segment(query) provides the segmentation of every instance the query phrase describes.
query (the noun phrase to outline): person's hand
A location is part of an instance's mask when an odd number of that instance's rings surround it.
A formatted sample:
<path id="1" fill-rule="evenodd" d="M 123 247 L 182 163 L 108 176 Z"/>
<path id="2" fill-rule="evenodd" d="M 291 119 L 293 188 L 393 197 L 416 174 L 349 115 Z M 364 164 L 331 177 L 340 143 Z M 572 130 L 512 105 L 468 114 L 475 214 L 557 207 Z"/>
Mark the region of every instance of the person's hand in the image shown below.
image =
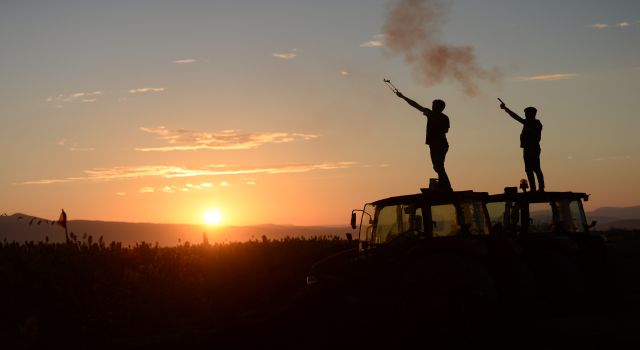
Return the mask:
<path id="1" fill-rule="evenodd" d="M 405 97 L 404 96 L 400 91 L 396 90 L 396 95 L 401 98 Z"/>

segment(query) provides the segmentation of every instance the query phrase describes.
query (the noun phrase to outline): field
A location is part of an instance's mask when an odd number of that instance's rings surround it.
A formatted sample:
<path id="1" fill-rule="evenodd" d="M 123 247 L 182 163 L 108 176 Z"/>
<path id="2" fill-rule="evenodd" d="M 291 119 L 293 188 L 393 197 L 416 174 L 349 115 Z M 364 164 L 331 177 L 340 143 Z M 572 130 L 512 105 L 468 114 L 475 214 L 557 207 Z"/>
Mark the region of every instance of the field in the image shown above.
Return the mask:
<path id="1" fill-rule="evenodd" d="M 199 347 L 252 348 L 280 341 L 287 346 L 306 348 L 329 344 L 336 348 L 347 343 L 333 343 L 332 332 L 338 332 L 342 336 L 353 334 L 352 345 L 380 339 L 416 340 L 416 333 L 409 338 L 397 329 L 391 331 L 357 318 L 358 324 L 350 324 L 350 319 L 327 318 L 312 320 L 313 311 L 299 307 L 294 313 L 288 313 L 304 293 L 305 277 L 312 264 L 327 255 L 353 247 L 351 243 L 337 237 L 262 239 L 242 243 L 183 245 L 175 247 L 160 247 L 142 243 L 126 249 L 117 243 L 75 241 L 70 244 L 4 243 L 0 245 L 0 298 L 3 304 L 0 316 L 0 336 L 3 348 L 51 348 L 55 346 L 70 348 L 195 348 Z M 518 348 L 562 348 L 566 345 L 596 347 L 638 341 L 640 297 L 640 231 L 613 231 L 608 233 L 610 244 L 608 263 L 609 283 L 603 296 L 607 310 L 581 312 L 575 315 L 527 320 L 520 324 L 510 322 L 488 325 L 477 324 L 475 335 L 490 343 L 499 338 Z M 456 341 L 471 345 L 476 341 L 454 324 L 441 328 Z M 430 334 L 428 329 L 419 334 Z"/>
<path id="2" fill-rule="evenodd" d="M 347 242 L 334 237 L 290 238 L 215 245 L 201 244 L 164 248 L 142 243 L 132 248 L 124 248 L 118 244 L 75 242 L 71 244 L 0 244 L 0 276 L 3 286 L 0 290 L 0 299 L 4 304 L 0 319 L 0 339 L 10 347 L 50 347 L 54 345 L 86 345 L 113 348 L 131 348 L 173 343 L 188 344 L 190 339 L 220 341 L 217 334 L 226 330 L 243 317 L 249 317 L 258 310 L 272 310 L 292 300 L 305 284 L 306 273 L 313 262 L 331 253 L 347 248 Z"/>

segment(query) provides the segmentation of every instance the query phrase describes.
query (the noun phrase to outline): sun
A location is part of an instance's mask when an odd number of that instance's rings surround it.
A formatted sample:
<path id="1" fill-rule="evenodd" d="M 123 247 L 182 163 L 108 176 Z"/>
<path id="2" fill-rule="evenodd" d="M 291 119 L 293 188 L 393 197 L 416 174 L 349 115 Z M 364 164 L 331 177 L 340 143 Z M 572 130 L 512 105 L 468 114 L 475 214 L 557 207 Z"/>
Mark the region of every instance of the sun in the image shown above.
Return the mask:
<path id="1" fill-rule="evenodd" d="M 206 224 L 210 226 L 219 226 L 222 222 L 223 216 L 221 212 L 219 210 L 215 209 L 208 209 L 203 215 L 203 219 L 205 223 Z"/>

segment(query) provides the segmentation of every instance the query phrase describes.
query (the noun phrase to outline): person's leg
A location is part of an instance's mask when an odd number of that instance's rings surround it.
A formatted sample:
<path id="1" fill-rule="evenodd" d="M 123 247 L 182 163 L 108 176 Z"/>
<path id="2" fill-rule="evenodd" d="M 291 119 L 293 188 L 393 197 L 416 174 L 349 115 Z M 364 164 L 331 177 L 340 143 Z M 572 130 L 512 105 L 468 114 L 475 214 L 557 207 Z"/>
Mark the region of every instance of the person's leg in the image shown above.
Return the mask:
<path id="1" fill-rule="evenodd" d="M 447 174 L 444 165 L 446 154 L 448 151 L 448 146 L 437 146 L 430 145 L 430 153 L 433 167 L 434 171 L 438 174 L 438 181 L 441 188 L 447 189 L 451 189 L 451 185 Z"/>
<path id="2" fill-rule="evenodd" d="M 533 167 L 534 159 L 532 159 L 532 154 L 531 150 L 524 148 L 523 151 L 523 156 L 525 168 L 525 173 L 526 173 L 530 188 L 531 192 L 536 191 L 536 186 Z"/>
<path id="3" fill-rule="evenodd" d="M 544 191 L 545 187 L 544 178 L 541 168 L 540 163 L 540 156 L 541 150 L 538 149 L 536 153 L 535 152 L 535 157 L 532 157 L 532 163 L 533 171 L 536 175 L 538 182 L 538 190 L 540 191 Z"/>

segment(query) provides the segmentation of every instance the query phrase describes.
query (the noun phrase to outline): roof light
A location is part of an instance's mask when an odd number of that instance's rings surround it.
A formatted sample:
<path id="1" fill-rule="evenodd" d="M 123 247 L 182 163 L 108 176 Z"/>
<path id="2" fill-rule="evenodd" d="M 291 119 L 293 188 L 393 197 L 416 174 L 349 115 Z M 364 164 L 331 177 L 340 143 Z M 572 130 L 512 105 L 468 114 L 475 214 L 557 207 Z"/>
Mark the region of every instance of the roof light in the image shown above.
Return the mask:
<path id="1" fill-rule="evenodd" d="M 519 187 L 525 192 L 526 192 L 529 186 L 528 185 L 528 181 L 525 179 L 521 179 L 520 181 L 520 185 Z"/>

